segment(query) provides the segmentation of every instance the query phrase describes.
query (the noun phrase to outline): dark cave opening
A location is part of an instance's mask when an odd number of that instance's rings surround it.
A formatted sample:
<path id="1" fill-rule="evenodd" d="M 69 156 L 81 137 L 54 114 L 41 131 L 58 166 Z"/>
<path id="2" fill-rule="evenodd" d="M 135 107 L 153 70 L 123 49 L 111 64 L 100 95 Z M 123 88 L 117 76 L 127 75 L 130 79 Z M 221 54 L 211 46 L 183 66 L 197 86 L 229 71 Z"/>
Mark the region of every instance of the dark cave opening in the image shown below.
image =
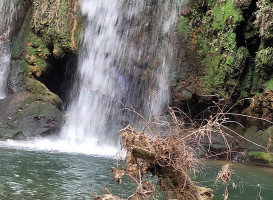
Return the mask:
<path id="1" fill-rule="evenodd" d="M 64 107 L 66 107 L 70 97 L 70 91 L 74 83 L 75 79 L 75 75 L 77 68 L 77 58 L 78 58 L 76 54 L 71 53 L 60 59 L 56 58 L 57 57 L 52 56 L 48 59 L 49 69 L 46 73 L 39 78 L 39 82 L 40 81 L 45 84 L 50 91 L 56 94 L 62 99 L 64 103 Z"/>
<path id="2" fill-rule="evenodd" d="M 247 9 L 243 11 L 243 15 L 244 21 L 237 27 L 236 32 L 236 38 L 237 46 L 239 47 L 243 46 L 247 48 L 249 52 L 252 57 L 255 57 L 260 45 L 261 41 L 261 39 L 254 27 L 254 22 L 256 19 L 255 14 L 254 14 L 257 10 L 258 9 L 256 4 L 257 2 L 257 0 L 253 0 L 250 5 Z"/>

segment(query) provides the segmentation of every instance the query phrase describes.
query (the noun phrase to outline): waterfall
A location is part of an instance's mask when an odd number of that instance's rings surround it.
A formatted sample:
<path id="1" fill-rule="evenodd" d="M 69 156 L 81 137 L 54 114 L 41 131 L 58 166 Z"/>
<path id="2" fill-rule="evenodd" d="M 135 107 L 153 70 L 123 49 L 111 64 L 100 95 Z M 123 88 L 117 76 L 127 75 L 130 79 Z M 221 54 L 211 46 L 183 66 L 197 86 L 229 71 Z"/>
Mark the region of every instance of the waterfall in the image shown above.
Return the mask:
<path id="1" fill-rule="evenodd" d="M 137 1 L 117 0 L 83 0 L 81 5 L 83 14 L 86 15 L 86 26 L 82 41 L 82 49 L 80 54 L 74 90 L 74 98 L 67 111 L 67 119 L 61 131 L 61 138 L 71 144 L 84 144 L 89 143 L 88 148 L 97 148 L 103 146 L 109 146 L 117 147 L 117 130 L 131 123 L 133 125 L 138 123 L 134 113 L 129 113 L 127 108 L 133 108 L 140 115 L 148 119 L 153 115 L 158 114 L 163 111 L 170 100 L 170 91 L 169 87 L 170 83 L 170 69 L 175 56 L 172 38 L 175 31 L 175 24 L 179 15 L 180 8 L 184 2 L 183 0 L 163 0 L 151 1 L 141 0 Z"/>
<path id="2" fill-rule="evenodd" d="M 16 9 L 15 7 L 16 1 L 17 0 L 1 0 L 0 3 L 0 55 L 0 99 L 1 99 L 5 98 L 6 94 L 6 86 L 7 78 L 9 70 L 11 52 L 10 54 L 10 45 L 11 35 L 13 27 L 13 21 Z"/>

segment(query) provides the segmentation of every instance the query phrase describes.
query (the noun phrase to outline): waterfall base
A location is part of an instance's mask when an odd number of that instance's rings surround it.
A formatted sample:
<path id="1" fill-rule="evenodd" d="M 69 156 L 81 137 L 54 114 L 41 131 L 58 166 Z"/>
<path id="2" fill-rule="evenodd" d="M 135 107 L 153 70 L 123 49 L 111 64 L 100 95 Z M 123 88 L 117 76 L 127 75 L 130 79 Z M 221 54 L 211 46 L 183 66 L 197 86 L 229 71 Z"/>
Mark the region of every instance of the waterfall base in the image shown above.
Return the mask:
<path id="1" fill-rule="evenodd" d="M 56 152 L 62 153 L 83 154 L 87 155 L 100 156 L 114 158 L 118 156 L 118 153 L 119 149 L 108 146 L 104 146 L 96 144 L 96 142 L 92 141 L 88 141 L 88 140 L 82 143 L 77 144 L 68 142 L 68 141 L 61 140 L 57 137 L 49 137 L 47 138 L 39 138 L 27 141 L 21 141 L 9 140 L 0 142 L 1 146 L 3 147 L 20 149 L 31 150 L 39 151 Z"/>

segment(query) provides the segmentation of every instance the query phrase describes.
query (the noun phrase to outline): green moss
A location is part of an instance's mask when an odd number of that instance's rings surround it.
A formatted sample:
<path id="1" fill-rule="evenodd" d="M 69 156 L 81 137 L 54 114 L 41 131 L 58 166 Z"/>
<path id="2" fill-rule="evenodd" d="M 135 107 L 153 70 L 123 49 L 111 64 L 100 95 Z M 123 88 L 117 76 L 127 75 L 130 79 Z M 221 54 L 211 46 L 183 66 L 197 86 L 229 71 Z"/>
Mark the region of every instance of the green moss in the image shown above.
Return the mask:
<path id="1" fill-rule="evenodd" d="M 50 52 L 46 45 L 43 43 L 42 38 L 33 33 L 30 29 L 30 23 L 32 18 L 33 10 L 34 9 L 30 8 L 27 13 L 24 22 L 21 27 L 19 32 L 15 39 L 15 40 L 12 46 L 12 56 L 17 58 L 21 60 L 21 67 L 24 72 L 30 72 L 31 70 L 29 66 L 32 66 L 36 68 L 39 68 L 39 73 L 41 74 L 45 72 L 47 68 L 47 64 L 46 60 L 47 58 L 50 54 Z"/>
<path id="2" fill-rule="evenodd" d="M 226 64 L 228 65 L 232 65 L 234 62 L 234 56 L 227 55 L 229 56 L 226 58 Z"/>
<path id="3" fill-rule="evenodd" d="M 256 161 L 260 161 L 266 163 L 272 163 L 273 161 L 273 154 L 263 152 L 255 151 L 251 151 L 250 153 L 249 151 L 249 156 L 251 160 Z"/>
<path id="4" fill-rule="evenodd" d="M 229 91 L 233 91 L 238 83 L 237 79 L 245 66 L 246 59 L 250 55 L 245 47 L 237 48 L 236 35 L 236 29 L 237 27 L 243 19 L 242 15 L 242 11 L 234 7 L 232 0 L 225 0 L 221 1 L 208 1 L 208 6 L 212 11 L 207 11 L 206 16 L 203 17 L 202 23 L 199 28 L 195 28 L 194 30 L 202 30 L 197 32 L 198 52 L 202 59 L 203 57 L 203 64 L 207 67 L 203 81 L 203 88 L 206 94 L 216 94 L 225 97 L 230 96 Z"/>
<path id="5" fill-rule="evenodd" d="M 225 4 L 223 4 L 222 9 L 224 12 L 224 19 L 225 23 L 228 19 L 232 19 L 232 20 L 234 24 L 232 25 L 237 25 L 239 22 L 243 20 L 242 13 L 236 9 L 233 3 L 233 0 L 227 0 Z"/>
<path id="6" fill-rule="evenodd" d="M 224 65 L 221 65 L 221 63 L 223 59 L 222 55 L 218 55 L 220 56 L 212 57 L 207 57 L 205 60 L 210 67 L 207 70 L 206 76 L 204 78 L 204 84 L 206 89 L 205 92 L 210 93 L 221 93 L 222 96 L 224 94 L 224 92 L 220 86 L 224 83 L 225 77 L 225 72 L 226 70 Z"/>
<path id="7" fill-rule="evenodd" d="M 223 30 L 226 26 L 227 20 L 232 20 L 233 25 L 236 26 L 239 22 L 243 20 L 243 18 L 241 12 L 237 10 L 233 4 L 233 0 L 225 0 L 227 1 L 223 1 L 220 5 L 216 5 L 213 10 L 214 18 L 212 26 L 213 30 Z"/>
<path id="8" fill-rule="evenodd" d="M 13 57 L 16 56 L 14 57 L 22 58 L 26 49 L 27 45 L 27 40 L 26 36 L 29 34 L 30 30 L 30 22 L 32 14 L 33 9 L 31 8 L 30 8 L 27 13 L 25 17 L 25 19 L 22 25 L 18 34 L 13 42 L 11 52 Z"/>
<path id="9" fill-rule="evenodd" d="M 27 48 L 25 54 L 25 60 L 29 65 L 29 66 L 27 71 L 31 73 L 35 73 L 35 74 L 38 78 L 41 74 L 45 73 L 48 67 L 47 60 L 48 56 L 50 56 L 50 52 L 48 48 L 43 42 L 41 38 L 33 33 L 34 32 L 29 32 L 27 39 Z"/>
<path id="10" fill-rule="evenodd" d="M 187 39 L 191 36 L 191 32 L 190 28 L 188 24 L 189 24 L 189 19 L 187 17 L 181 16 L 179 20 L 178 26 L 177 27 L 179 32 L 183 34 L 181 35 L 183 35 L 185 39 Z"/>
<path id="11" fill-rule="evenodd" d="M 240 87 L 240 98 L 239 96 L 240 100 L 242 98 L 246 98 L 250 96 L 250 93 L 249 93 L 251 89 L 252 84 L 252 80 L 253 72 L 251 67 L 249 67 L 247 73 L 244 77 L 242 83 Z"/>
<path id="12" fill-rule="evenodd" d="M 264 68 L 270 67 L 270 69 L 273 64 L 273 48 L 271 47 L 264 49 L 258 51 L 258 52 L 256 56 L 255 62 L 257 67 Z"/>
<path id="13" fill-rule="evenodd" d="M 71 46 L 72 40 L 71 42 L 72 29 L 74 21 L 73 20 L 77 18 L 77 13 L 73 13 L 71 6 L 73 6 L 76 1 L 61 0 L 60 6 L 55 2 L 57 1 L 50 0 L 48 1 L 43 1 L 42 4 L 37 2 L 34 3 L 34 16 L 31 22 L 31 28 L 40 35 L 43 42 L 48 46 L 54 46 L 54 52 L 53 52 L 56 57 L 63 57 L 66 52 L 74 51 Z"/>
<path id="14" fill-rule="evenodd" d="M 272 91 L 273 91 L 273 78 L 271 79 L 265 83 L 266 89 L 268 89 Z"/>
<path id="15" fill-rule="evenodd" d="M 29 65 L 26 61 L 25 59 L 23 60 L 21 60 L 21 67 L 25 73 L 26 72 L 29 70 Z"/>
<path id="16" fill-rule="evenodd" d="M 236 54 L 238 58 L 238 60 L 245 60 L 246 59 L 250 56 L 248 51 L 245 47 L 241 47 L 239 48 L 238 49 Z"/>
<path id="17" fill-rule="evenodd" d="M 57 95 L 53 93 L 42 83 L 36 80 L 31 78 L 27 78 L 25 85 L 26 86 L 26 90 L 34 94 L 43 101 L 51 103 L 56 106 L 59 107 L 62 105 L 62 101 Z"/>
<path id="18" fill-rule="evenodd" d="M 64 0 L 61 1 L 61 5 L 60 12 L 61 16 L 65 16 L 67 13 L 66 12 L 68 7 L 66 1 Z"/>
<path id="19" fill-rule="evenodd" d="M 224 18 L 224 13 L 222 9 L 218 6 L 215 6 L 215 7 L 213 11 L 214 17 L 215 15 L 212 26 L 213 30 L 221 30 L 223 29 L 225 25 Z"/>

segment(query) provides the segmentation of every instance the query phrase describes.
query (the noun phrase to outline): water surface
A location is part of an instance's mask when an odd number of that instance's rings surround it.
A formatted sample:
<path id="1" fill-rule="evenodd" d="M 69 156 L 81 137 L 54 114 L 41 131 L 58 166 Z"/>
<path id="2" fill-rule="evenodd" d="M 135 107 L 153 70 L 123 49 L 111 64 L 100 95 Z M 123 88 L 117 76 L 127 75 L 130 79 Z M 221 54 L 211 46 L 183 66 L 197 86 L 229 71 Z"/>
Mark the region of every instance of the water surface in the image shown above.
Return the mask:
<path id="1" fill-rule="evenodd" d="M 51 151 L 43 151 L 35 150 L 0 147 L 0 200 L 29 199 L 51 200 L 66 199 L 91 199 L 90 194 L 104 194 L 103 187 L 107 187 L 110 191 L 119 196 L 128 197 L 134 189 L 134 184 L 125 180 L 121 186 L 112 180 L 112 175 L 109 168 L 116 165 L 116 159 L 98 157 L 89 155 L 70 153 L 63 153 Z M 273 195 L 273 169 L 254 167 L 237 164 L 231 165 L 235 171 L 233 175 L 233 181 L 243 179 L 235 190 L 230 187 L 230 199 L 243 200 L 255 200 L 259 188 L 258 184 L 262 186 L 261 195 L 264 200 L 271 200 Z M 202 168 L 202 176 L 197 176 L 197 181 L 202 185 L 212 187 L 217 174 L 224 162 L 215 162 L 209 161 Z M 220 184 L 214 189 L 215 199 L 222 199 L 223 187 Z"/>

